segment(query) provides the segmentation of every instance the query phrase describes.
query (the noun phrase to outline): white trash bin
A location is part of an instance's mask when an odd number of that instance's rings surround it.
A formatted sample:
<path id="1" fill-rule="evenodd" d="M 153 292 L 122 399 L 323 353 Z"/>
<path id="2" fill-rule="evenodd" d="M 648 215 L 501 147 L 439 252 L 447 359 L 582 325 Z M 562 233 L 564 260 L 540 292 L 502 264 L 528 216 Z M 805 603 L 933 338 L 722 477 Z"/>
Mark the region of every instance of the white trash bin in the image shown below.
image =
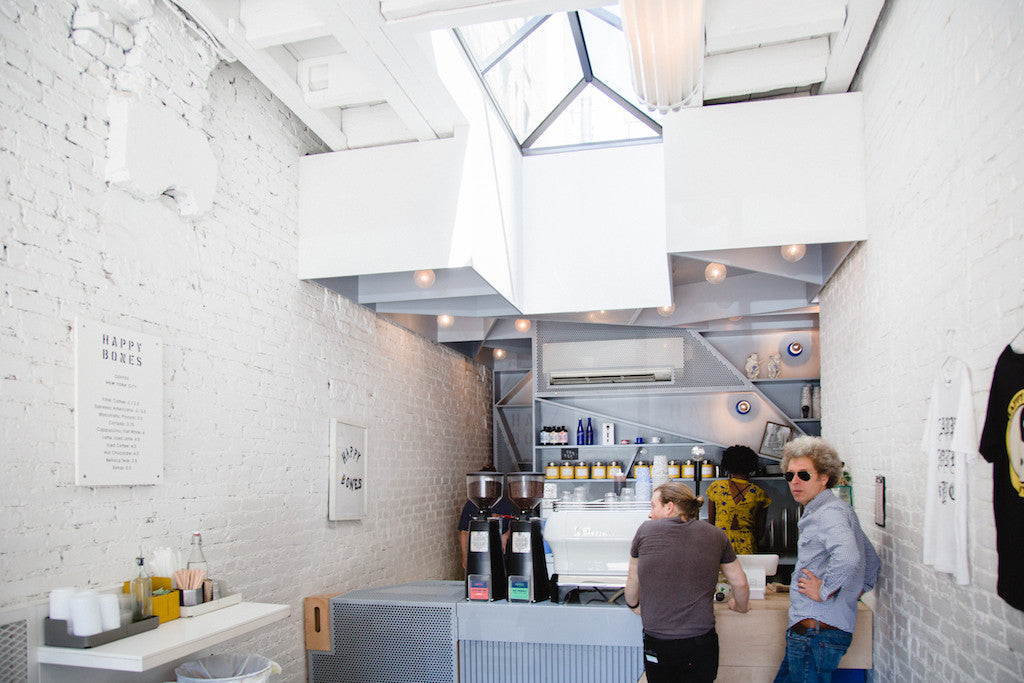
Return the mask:
<path id="1" fill-rule="evenodd" d="M 213 655 L 191 662 L 187 662 L 175 668 L 178 683 L 205 683 L 211 681 L 238 683 L 266 683 L 272 674 L 281 674 L 281 669 L 278 664 L 264 657 L 254 654 L 230 654 L 226 655 Z"/>

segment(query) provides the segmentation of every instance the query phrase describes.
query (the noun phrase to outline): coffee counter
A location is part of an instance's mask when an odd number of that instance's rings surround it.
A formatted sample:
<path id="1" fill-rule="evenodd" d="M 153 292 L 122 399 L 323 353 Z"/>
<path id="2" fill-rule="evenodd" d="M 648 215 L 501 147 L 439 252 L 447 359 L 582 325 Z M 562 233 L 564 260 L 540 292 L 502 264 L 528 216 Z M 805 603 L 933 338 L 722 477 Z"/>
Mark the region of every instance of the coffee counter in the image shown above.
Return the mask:
<path id="1" fill-rule="evenodd" d="M 418 671 L 420 680 L 480 683 L 553 681 L 586 683 L 636 681 L 643 671 L 640 617 L 624 606 L 599 603 L 577 605 L 468 602 L 462 599 L 462 582 L 434 581 L 347 593 L 330 599 L 333 651 L 310 651 L 310 682 L 325 681 L 342 669 L 350 681 L 399 680 L 408 673 Z M 719 682 L 771 682 L 784 652 L 789 599 L 787 594 L 771 594 L 764 600 L 753 600 L 748 614 L 733 613 L 723 603 L 714 606 L 721 650 Z M 861 603 L 853 643 L 839 667 L 851 669 L 872 669 L 872 611 Z M 379 646 L 386 655 L 374 651 Z"/>

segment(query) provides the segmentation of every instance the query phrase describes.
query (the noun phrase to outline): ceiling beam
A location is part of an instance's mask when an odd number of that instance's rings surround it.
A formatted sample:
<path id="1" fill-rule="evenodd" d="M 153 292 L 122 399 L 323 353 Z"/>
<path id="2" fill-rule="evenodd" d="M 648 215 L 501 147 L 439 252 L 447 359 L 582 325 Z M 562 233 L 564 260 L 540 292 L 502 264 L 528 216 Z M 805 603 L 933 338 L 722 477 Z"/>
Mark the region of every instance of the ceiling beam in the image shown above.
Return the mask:
<path id="1" fill-rule="evenodd" d="M 322 20 L 311 5 L 303 0 L 291 0 L 285 4 L 278 0 L 239 0 L 239 19 L 245 30 L 246 39 L 251 46 L 258 49 L 316 38 L 328 34 Z"/>
<path id="2" fill-rule="evenodd" d="M 846 23 L 842 31 L 831 38 L 831 55 L 826 68 L 827 74 L 819 89 L 819 94 L 834 94 L 848 91 L 864 53 L 885 0 L 849 0 Z"/>
<path id="3" fill-rule="evenodd" d="M 811 36 L 825 36 L 842 30 L 846 17 L 846 0 L 775 0 L 768 2 L 761 0 L 718 0 L 705 3 L 706 51 L 709 55 L 804 39 Z"/>
<path id="4" fill-rule="evenodd" d="M 417 30 L 432 30 L 457 27 L 463 25 L 534 16 L 599 7 L 610 4 L 610 0 L 380 0 L 381 13 L 389 23 L 402 23 L 415 26 Z"/>
<path id="5" fill-rule="evenodd" d="M 822 37 L 807 40 L 709 56 L 704 60 L 704 101 L 783 89 L 805 87 L 822 81 L 826 74 L 826 67 L 829 57 L 829 43 L 827 38 Z"/>

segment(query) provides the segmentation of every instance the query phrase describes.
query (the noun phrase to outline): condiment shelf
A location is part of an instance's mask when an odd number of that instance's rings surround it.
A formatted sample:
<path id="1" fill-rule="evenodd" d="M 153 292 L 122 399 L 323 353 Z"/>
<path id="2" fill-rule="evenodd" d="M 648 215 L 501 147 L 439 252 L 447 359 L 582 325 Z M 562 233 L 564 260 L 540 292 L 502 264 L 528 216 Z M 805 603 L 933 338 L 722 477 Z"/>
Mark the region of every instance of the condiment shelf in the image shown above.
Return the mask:
<path id="1" fill-rule="evenodd" d="M 142 672 L 187 656 L 192 653 L 245 634 L 290 616 L 290 606 L 282 604 L 244 602 L 191 618 L 179 618 L 160 625 L 156 629 L 88 649 L 42 646 L 37 649 L 38 662 L 45 664 L 134 672 Z"/>

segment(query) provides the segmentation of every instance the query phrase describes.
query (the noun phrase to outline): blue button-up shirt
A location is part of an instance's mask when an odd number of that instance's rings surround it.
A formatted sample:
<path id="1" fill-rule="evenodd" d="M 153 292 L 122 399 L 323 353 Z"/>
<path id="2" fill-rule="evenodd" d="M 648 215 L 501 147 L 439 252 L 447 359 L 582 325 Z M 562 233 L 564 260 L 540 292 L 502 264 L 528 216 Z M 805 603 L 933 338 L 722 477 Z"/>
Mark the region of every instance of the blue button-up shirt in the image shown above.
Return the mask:
<path id="1" fill-rule="evenodd" d="M 805 618 L 812 618 L 851 633 L 855 627 L 858 600 L 861 594 L 872 589 L 877 579 L 880 563 L 877 553 L 861 528 L 858 518 L 850 505 L 834 495 L 830 489 L 820 493 L 807 503 L 798 525 L 799 532 L 797 565 L 791 579 L 789 619 L 790 627 Z M 822 602 L 817 602 L 798 592 L 798 582 L 804 568 L 823 581 L 820 591 Z"/>

